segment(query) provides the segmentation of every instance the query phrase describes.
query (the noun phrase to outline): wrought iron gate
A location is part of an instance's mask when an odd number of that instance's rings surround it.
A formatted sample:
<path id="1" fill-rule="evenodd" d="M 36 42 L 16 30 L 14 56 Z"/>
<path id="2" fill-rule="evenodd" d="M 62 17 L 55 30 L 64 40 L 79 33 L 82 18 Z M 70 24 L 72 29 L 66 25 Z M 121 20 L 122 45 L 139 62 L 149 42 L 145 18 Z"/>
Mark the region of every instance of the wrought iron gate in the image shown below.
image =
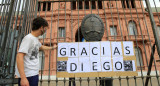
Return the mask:
<path id="1" fill-rule="evenodd" d="M 135 50 L 137 61 L 138 76 L 132 77 L 128 76 L 124 77 L 117 76 L 119 77 L 104 78 L 106 77 L 100 78 L 97 77 L 93 78 L 78 78 L 74 79 L 62 78 L 56 78 L 56 64 L 57 50 L 41 52 L 40 59 L 41 66 L 40 71 L 40 86 L 47 86 L 53 85 L 60 86 L 64 86 L 69 84 L 69 82 L 76 83 L 77 86 L 98 86 L 103 85 L 105 86 L 109 83 L 105 83 L 108 79 L 110 83 L 113 79 L 113 85 L 116 86 L 160 86 L 159 80 L 160 62 L 159 56 L 160 54 L 160 43 L 159 39 L 160 33 L 160 8 L 157 3 L 160 3 L 160 1 L 156 0 L 1 0 L 0 9 L 0 85 L 13 85 L 17 83 L 16 75 L 14 76 L 15 65 L 16 61 L 16 55 L 18 47 L 21 42 L 22 38 L 26 35 L 31 32 L 31 22 L 35 17 L 40 16 L 44 18 L 49 22 L 50 28 L 43 36 L 39 37 L 39 38 L 43 45 L 54 46 L 61 42 L 81 42 L 83 37 L 81 33 L 81 23 L 84 16 L 88 14 L 96 14 L 100 16 L 103 21 L 105 25 L 105 29 L 104 34 L 102 41 L 134 41 Z"/>

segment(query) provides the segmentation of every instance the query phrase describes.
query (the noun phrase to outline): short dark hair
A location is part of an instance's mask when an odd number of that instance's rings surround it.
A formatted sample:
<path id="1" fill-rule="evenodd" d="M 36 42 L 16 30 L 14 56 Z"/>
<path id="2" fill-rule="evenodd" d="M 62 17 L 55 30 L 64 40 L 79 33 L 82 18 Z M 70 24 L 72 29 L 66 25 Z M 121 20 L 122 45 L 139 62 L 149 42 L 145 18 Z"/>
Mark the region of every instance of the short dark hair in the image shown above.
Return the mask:
<path id="1" fill-rule="evenodd" d="M 32 23 L 32 30 L 35 31 L 33 30 L 38 30 L 39 28 L 43 26 L 43 27 L 47 27 L 48 26 L 48 22 L 43 18 L 42 17 L 38 17 L 34 19 Z"/>

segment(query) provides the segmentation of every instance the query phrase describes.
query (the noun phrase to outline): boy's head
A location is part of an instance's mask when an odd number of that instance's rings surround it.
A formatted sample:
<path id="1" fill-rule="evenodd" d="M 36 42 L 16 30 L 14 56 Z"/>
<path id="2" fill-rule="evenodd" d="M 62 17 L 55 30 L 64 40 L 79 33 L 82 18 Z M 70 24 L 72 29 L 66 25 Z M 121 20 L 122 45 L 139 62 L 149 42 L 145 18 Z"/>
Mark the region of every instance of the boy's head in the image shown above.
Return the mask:
<path id="1" fill-rule="evenodd" d="M 41 29 L 43 30 L 41 30 L 42 34 L 44 33 L 46 29 L 44 28 L 48 27 L 48 23 L 45 19 L 41 17 L 38 17 L 34 19 L 32 23 L 32 31 L 38 30 Z"/>

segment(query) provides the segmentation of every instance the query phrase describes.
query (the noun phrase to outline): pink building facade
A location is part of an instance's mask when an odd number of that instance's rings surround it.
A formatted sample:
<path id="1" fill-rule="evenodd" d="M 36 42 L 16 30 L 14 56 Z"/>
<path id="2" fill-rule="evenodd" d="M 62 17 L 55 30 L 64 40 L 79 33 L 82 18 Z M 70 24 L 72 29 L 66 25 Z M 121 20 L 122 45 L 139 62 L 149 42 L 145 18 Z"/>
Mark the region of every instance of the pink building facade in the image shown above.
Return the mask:
<path id="1" fill-rule="evenodd" d="M 37 15 L 43 17 L 48 21 L 50 29 L 47 30 L 45 36 L 44 34 L 44 39 L 40 36 L 40 40 L 44 45 L 48 45 L 55 46 L 60 42 L 77 42 L 78 38 L 78 36 L 81 40 L 81 35 L 82 34 L 78 35 L 78 31 L 80 31 L 82 21 L 85 15 L 90 14 L 96 14 L 100 16 L 103 21 L 104 25 L 104 34 L 102 40 L 103 41 L 133 41 L 134 43 L 137 60 L 138 71 L 142 70 L 143 71 L 148 71 L 147 62 L 149 63 L 151 52 L 151 45 L 153 45 L 155 41 L 149 16 L 148 12 L 144 9 L 143 2 L 139 1 L 128 1 L 124 0 L 120 1 L 91 1 L 80 1 L 78 6 L 78 1 L 70 2 L 47 2 L 53 0 L 39 0 L 38 5 L 38 11 Z M 45 51 L 44 56 L 43 65 L 42 70 L 43 68 L 43 75 L 48 75 L 49 73 L 49 67 L 50 69 L 50 74 L 52 75 L 56 75 L 56 69 L 57 53 L 56 49 L 51 51 Z M 157 29 L 159 32 L 160 26 L 160 22 L 158 18 L 157 13 L 153 13 L 156 25 L 157 25 Z M 160 64 L 156 61 L 157 70 L 160 71 L 160 67 L 159 69 Z M 157 51 L 154 56 L 157 61 L 159 58 Z M 152 70 L 154 71 L 155 70 L 155 66 L 153 66 Z M 140 68 L 140 64 L 141 62 L 141 66 Z"/>

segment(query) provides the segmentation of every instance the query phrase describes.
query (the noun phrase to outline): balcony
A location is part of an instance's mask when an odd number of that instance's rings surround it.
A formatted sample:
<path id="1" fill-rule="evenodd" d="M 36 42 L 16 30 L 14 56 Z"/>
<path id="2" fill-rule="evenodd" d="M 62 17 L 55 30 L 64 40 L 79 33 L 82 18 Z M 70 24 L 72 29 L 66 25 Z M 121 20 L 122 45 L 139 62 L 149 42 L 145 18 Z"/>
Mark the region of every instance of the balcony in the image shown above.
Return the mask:
<path id="1" fill-rule="evenodd" d="M 149 41 L 149 37 L 148 35 L 130 35 L 128 36 L 127 34 L 126 39 L 127 40 L 134 41 L 138 40 L 136 41 Z M 152 41 L 155 39 L 151 38 L 150 39 Z"/>
<path id="2" fill-rule="evenodd" d="M 41 41 L 39 42 L 46 44 L 50 44 L 50 42 L 53 43 L 55 41 L 53 39 L 47 38 L 42 39 L 44 38 L 38 40 Z"/>
<path id="3" fill-rule="evenodd" d="M 70 42 L 71 40 L 71 38 L 67 37 L 66 36 L 66 41 L 64 37 L 59 37 L 61 38 L 55 38 L 49 39 L 51 38 L 46 38 L 42 39 L 44 38 L 38 40 L 41 41 L 39 42 L 46 44 L 50 44 L 50 41 L 53 45 L 53 43 L 57 43 L 57 41 L 60 42 Z M 73 40 L 75 40 L 74 38 Z"/>
<path id="4" fill-rule="evenodd" d="M 108 39 L 110 41 L 124 41 L 125 40 L 125 36 L 109 36 Z"/>

